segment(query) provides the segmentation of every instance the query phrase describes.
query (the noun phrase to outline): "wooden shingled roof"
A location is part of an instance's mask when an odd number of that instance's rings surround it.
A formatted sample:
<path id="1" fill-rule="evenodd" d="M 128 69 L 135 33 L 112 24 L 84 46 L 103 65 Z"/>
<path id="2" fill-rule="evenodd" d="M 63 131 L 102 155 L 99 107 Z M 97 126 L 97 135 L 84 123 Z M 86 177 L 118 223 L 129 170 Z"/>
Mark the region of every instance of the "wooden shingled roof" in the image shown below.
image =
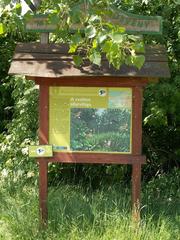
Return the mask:
<path id="1" fill-rule="evenodd" d="M 81 67 L 76 67 L 73 62 L 72 55 L 68 54 L 68 47 L 65 45 L 51 44 L 29 43 L 19 43 L 16 48 L 15 51 L 9 72 L 9 74 L 23 75 L 33 77 L 43 77 L 54 78 L 76 76 L 101 76 L 142 77 L 151 77 L 155 78 L 164 77 L 170 77 L 170 75 L 166 53 L 166 51 L 164 47 L 160 45 L 152 46 L 146 46 L 145 58 L 146 60 L 144 66 L 139 70 L 135 67 L 124 66 L 126 65 L 121 66 L 120 70 L 115 70 L 112 66 L 111 67 L 106 59 L 102 59 L 102 66 L 100 67 L 90 64 L 87 62 Z"/>

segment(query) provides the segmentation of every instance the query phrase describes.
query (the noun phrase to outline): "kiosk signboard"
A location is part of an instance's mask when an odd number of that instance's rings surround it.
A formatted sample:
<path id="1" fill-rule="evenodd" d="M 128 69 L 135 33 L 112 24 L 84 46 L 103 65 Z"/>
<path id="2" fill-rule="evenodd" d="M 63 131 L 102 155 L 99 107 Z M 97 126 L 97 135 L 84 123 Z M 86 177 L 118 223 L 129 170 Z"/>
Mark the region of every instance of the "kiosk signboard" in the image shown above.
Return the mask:
<path id="1" fill-rule="evenodd" d="M 132 131 L 132 88 L 115 88 L 93 87 L 50 87 L 49 98 L 49 144 L 53 145 L 53 152 L 76 152 L 109 153 L 115 153 L 129 154 L 131 153 Z"/>

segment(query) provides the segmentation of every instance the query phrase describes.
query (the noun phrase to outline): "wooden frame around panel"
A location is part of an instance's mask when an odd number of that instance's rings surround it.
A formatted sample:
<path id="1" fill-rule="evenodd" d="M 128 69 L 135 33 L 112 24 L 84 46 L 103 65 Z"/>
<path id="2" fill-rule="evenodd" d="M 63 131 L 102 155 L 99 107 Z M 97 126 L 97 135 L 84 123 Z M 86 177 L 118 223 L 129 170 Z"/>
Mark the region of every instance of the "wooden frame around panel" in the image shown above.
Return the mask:
<path id="1" fill-rule="evenodd" d="M 142 142 L 142 118 L 141 114 L 142 110 L 142 89 L 147 83 L 147 79 L 139 79 L 115 78 L 111 77 L 111 78 L 94 77 L 88 78 L 82 77 L 80 78 L 63 78 L 59 79 L 43 78 L 36 78 L 35 82 L 40 85 L 40 121 L 39 138 L 40 144 L 48 144 L 49 132 L 49 86 L 77 86 L 82 87 L 86 86 L 95 87 L 127 87 L 132 88 L 132 96 L 133 100 L 132 105 L 132 154 L 121 154 L 99 153 L 78 153 L 74 152 L 70 153 L 69 152 L 65 153 L 56 152 L 52 158 L 46 159 L 46 161 L 51 162 L 74 163 L 93 163 L 116 164 L 122 164 L 145 163 L 145 156 L 141 156 Z"/>
<path id="2" fill-rule="evenodd" d="M 142 116 L 143 88 L 148 83 L 148 79 L 140 78 L 128 78 L 106 77 L 101 76 L 99 77 L 83 77 L 53 78 L 30 78 L 40 85 L 39 104 L 39 140 L 40 144 L 48 144 L 49 134 L 49 86 L 64 86 L 95 87 L 125 87 L 132 88 L 132 154 L 121 154 L 99 153 L 77 153 L 73 152 L 61 153 L 56 152 L 52 158 L 38 158 L 39 166 L 39 190 L 40 212 L 42 223 L 47 223 L 48 215 L 47 203 L 48 187 L 48 162 L 71 163 L 114 164 L 132 164 L 132 206 L 134 219 L 139 220 L 140 218 L 140 200 L 141 178 L 141 165 L 145 163 L 145 156 L 142 156 Z"/>

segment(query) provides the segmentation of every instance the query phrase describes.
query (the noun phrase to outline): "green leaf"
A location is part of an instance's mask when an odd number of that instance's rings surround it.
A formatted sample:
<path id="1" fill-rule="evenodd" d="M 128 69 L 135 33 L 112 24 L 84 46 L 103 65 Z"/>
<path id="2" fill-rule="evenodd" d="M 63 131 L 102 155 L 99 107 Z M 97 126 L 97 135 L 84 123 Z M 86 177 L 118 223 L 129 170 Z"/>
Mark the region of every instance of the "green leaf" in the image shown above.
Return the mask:
<path id="1" fill-rule="evenodd" d="M 100 34 L 97 36 L 97 42 L 100 44 L 107 39 L 107 35 L 105 33 L 104 35 Z"/>
<path id="2" fill-rule="evenodd" d="M 144 43 L 142 42 L 135 42 L 132 47 L 133 47 L 134 50 L 138 53 L 144 53 L 145 51 Z"/>
<path id="3" fill-rule="evenodd" d="M 91 25 L 90 25 L 86 27 L 85 31 L 85 35 L 90 39 L 96 36 L 96 32 L 97 32 L 95 27 Z"/>
<path id="4" fill-rule="evenodd" d="M 1 22 L 0 25 L 0 35 L 4 34 L 5 33 L 5 29 L 3 24 Z"/>
<path id="5" fill-rule="evenodd" d="M 134 55 L 136 56 L 132 56 L 132 61 L 133 65 L 134 65 L 140 70 L 142 67 L 145 61 L 145 56 L 141 55 Z"/>
<path id="6" fill-rule="evenodd" d="M 113 58 L 111 62 L 112 64 L 116 69 L 120 69 L 120 67 L 122 63 L 119 58 L 115 58 L 114 60 Z"/>
<path id="7" fill-rule="evenodd" d="M 72 43 L 75 44 L 79 44 L 83 39 L 80 33 L 75 33 L 71 38 Z"/>
<path id="8" fill-rule="evenodd" d="M 96 15 L 92 15 L 89 20 L 89 22 L 94 23 L 102 21 L 101 20 L 100 16 Z"/>
<path id="9" fill-rule="evenodd" d="M 99 52 L 95 50 L 93 50 L 90 55 L 89 58 L 90 61 L 95 64 L 99 66 L 101 65 L 101 56 L 100 52 Z"/>
<path id="10" fill-rule="evenodd" d="M 82 65 L 83 61 L 82 57 L 78 55 L 74 55 L 73 58 L 73 60 L 76 66 L 78 67 Z"/>
<path id="11" fill-rule="evenodd" d="M 93 48 L 96 49 L 98 45 L 97 42 L 96 38 L 95 40 L 94 38 L 92 45 Z"/>
<path id="12" fill-rule="evenodd" d="M 60 20 L 57 14 L 52 14 L 51 16 L 50 14 L 49 20 L 51 24 L 55 24 L 55 25 L 59 23 Z"/>
<path id="13" fill-rule="evenodd" d="M 77 49 L 78 45 L 74 44 L 70 45 L 70 47 L 68 53 L 75 53 Z"/>
<path id="14" fill-rule="evenodd" d="M 115 32 L 109 35 L 112 40 L 116 43 L 122 43 L 123 41 L 123 35 L 120 33 Z"/>
<path id="15" fill-rule="evenodd" d="M 20 15 L 22 11 L 22 8 L 20 3 L 17 3 L 15 7 L 16 11 L 17 14 Z"/>
<path id="16" fill-rule="evenodd" d="M 103 52 L 108 53 L 110 51 L 112 44 L 112 42 L 110 41 L 106 41 L 103 46 L 102 49 Z"/>

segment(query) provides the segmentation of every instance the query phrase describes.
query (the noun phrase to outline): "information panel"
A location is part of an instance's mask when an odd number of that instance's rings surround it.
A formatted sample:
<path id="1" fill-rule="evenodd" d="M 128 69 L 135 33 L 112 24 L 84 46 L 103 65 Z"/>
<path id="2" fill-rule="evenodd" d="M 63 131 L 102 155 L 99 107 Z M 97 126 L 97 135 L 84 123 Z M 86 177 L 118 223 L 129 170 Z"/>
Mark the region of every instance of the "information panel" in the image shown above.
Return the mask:
<path id="1" fill-rule="evenodd" d="M 50 87 L 49 98 L 49 144 L 53 145 L 53 152 L 75 152 L 118 153 L 127 154 L 131 153 L 132 125 L 132 88 L 115 88 L 93 87 Z"/>

